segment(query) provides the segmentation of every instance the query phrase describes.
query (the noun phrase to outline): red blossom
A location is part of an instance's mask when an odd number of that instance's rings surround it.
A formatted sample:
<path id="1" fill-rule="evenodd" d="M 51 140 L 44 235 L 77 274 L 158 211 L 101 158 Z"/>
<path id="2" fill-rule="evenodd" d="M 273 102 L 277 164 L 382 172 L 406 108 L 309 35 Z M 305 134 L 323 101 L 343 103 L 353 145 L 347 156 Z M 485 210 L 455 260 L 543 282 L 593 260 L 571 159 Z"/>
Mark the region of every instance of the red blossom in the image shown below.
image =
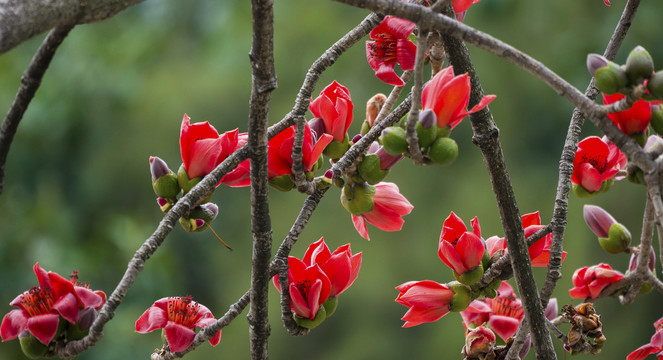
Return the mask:
<path id="1" fill-rule="evenodd" d="M 438 320 L 448 313 L 451 300 L 455 293 L 446 284 L 442 284 L 429 280 L 422 281 L 413 281 L 402 284 L 396 288 L 400 293 L 395 301 L 410 308 L 401 319 L 405 321 L 403 327 L 407 328 L 428 322 L 433 322 Z"/>
<path id="2" fill-rule="evenodd" d="M 618 271 L 612 269 L 612 268 L 609 264 L 601 263 L 600 264 L 588 267 L 586 266 L 575 271 L 572 277 L 574 288 L 570 289 L 569 292 L 571 297 L 577 299 L 596 298 L 604 288 L 622 279 L 624 275 Z"/>
<path id="3" fill-rule="evenodd" d="M 483 242 L 481 238 L 481 232 L 478 219 L 475 217 L 471 222 L 473 231 L 469 232 L 460 218 L 455 213 L 451 212 L 451 214 L 445 219 L 439 241 L 438 255 L 442 261 L 459 275 L 471 270 L 481 264 L 481 260 L 485 250 Z"/>
<path id="4" fill-rule="evenodd" d="M 205 306 L 192 300 L 190 296 L 185 297 L 170 297 L 159 299 L 139 317 L 135 324 L 135 331 L 142 334 L 150 332 L 158 329 L 164 329 L 165 336 L 171 352 L 178 352 L 187 349 L 191 344 L 196 334 L 195 328 L 202 328 L 215 322 L 212 312 Z M 220 342 L 221 333 L 220 329 L 209 341 L 212 346 L 216 345 Z"/>
<path id="5" fill-rule="evenodd" d="M 323 90 L 319 96 L 310 103 L 309 108 L 311 112 L 315 117 L 322 118 L 325 128 L 324 132 L 331 135 L 335 141 L 343 142 L 346 136 L 347 131 L 353 119 L 353 104 L 350 95 L 349 90 L 335 81 L 329 85 Z"/>
<path id="6" fill-rule="evenodd" d="M 480 102 L 467 112 L 471 87 L 469 76 L 465 73 L 454 77 L 453 67 L 449 66 L 436 74 L 424 87 L 422 93 L 422 104 L 423 110 L 432 109 L 437 118 L 438 127 L 443 127 L 448 126 L 452 129 L 466 116 L 482 109 L 488 105 L 495 97 L 495 95 L 488 95 L 483 97 Z"/>
<path id="7" fill-rule="evenodd" d="M 293 256 L 289 256 L 288 261 L 288 272 L 290 301 L 291 309 L 295 315 L 312 320 L 315 318 L 322 304 L 330 297 L 331 283 L 329 278 L 317 263 L 309 265 Z M 281 288 L 276 274 L 273 279 L 275 287 L 281 292 Z"/>
<path id="8" fill-rule="evenodd" d="M 404 196 L 399 193 L 399 189 L 396 184 L 388 182 L 381 182 L 375 185 L 375 193 L 372 198 L 374 205 L 373 209 L 369 212 L 359 215 L 351 215 L 353 223 L 356 229 L 363 238 L 370 240 L 366 225 L 367 221 L 382 230 L 387 231 L 400 231 L 404 223 L 402 217 L 410 213 L 414 207 Z"/>
<path id="9" fill-rule="evenodd" d="M 366 53 L 369 64 L 374 71 L 376 76 L 382 81 L 388 84 L 398 86 L 402 86 L 403 82 L 393 69 L 397 62 L 404 71 L 413 69 L 416 53 L 416 45 L 407 39 L 410 34 L 411 34 L 415 27 L 414 23 L 406 20 L 391 16 L 386 16 L 379 25 L 372 30 L 370 34 L 371 40 L 366 41 Z"/>
<path id="10" fill-rule="evenodd" d="M 626 360 L 641 360 L 645 358 L 650 354 L 659 353 L 655 355 L 660 359 L 663 359 L 663 317 L 654 323 L 654 326 L 656 330 L 655 334 L 651 338 L 649 343 L 642 346 L 637 349 L 631 353 L 627 356 Z"/>
<path id="11" fill-rule="evenodd" d="M 220 136 L 215 128 L 207 122 L 190 124 L 190 118 L 185 114 L 182 120 L 180 138 L 180 149 L 183 163 L 189 179 L 207 175 L 229 155 L 236 149 L 238 137 L 238 129 L 227 132 Z"/>
<path id="12" fill-rule="evenodd" d="M 322 271 L 326 274 L 330 281 L 330 297 L 336 297 L 346 290 L 357 278 L 361 265 L 361 260 L 362 256 L 361 252 L 352 255 L 350 244 L 343 245 L 331 253 L 322 236 L 320 239 L 309 246 L 302 260 L 306 266 L 319 265 Z"/>
<path id="13" fill-rule="evenodd" d="M 632 107 L 624 111 L 615 113 L 608 113 L 608 116 L 612 121 L 620 130 L 628 135 L 644 132 L 648 127 L 651 117 L 651 106 L 650 102 L 640 99 L 632 105 Z M 603 101 L 604 105 L 612 104 L 626 97 L 625 95 L 618 93 L 611 95 L 603 94 Z"/>
<path id="14" fill-rule="evenodd" d="M 461 311 L 461 315 L 468 326 L 471 324 L 477 326 L 487 324 L 505 341 L 516 333 L 524 316 L 524 312 L 521 301 L 516 297 L 512 287 L 507 282 L 503 281 L 498 290 L 498 296 L 492 299 L 487 297 L 485 300 L 473 300 L 465 311 Z"/>
<path id="15" fill-rule="evenodd" d="M 615 177 L 619 170 L 625 167 L 627 160 L 625 155 L 612 143 L 606 143 L 601 138 L 594 136 L 590 136 L 579 142 L 578 147 L 575 154 L 574 165 L 571 182 L 579 185 L 589 192 L 594 192 L 600 190 L 604 182 Z"/>

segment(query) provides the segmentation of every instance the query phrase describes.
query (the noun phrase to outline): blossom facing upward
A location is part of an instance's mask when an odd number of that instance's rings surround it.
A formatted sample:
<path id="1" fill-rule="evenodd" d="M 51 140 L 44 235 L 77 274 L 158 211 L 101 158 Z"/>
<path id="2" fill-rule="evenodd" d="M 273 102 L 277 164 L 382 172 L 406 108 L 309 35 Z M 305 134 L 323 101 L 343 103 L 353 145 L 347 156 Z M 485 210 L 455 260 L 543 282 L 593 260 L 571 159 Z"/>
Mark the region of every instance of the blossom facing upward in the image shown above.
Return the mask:
<path id="1" fill-rule="evenodd" d="M 450 311 L 450 305 L 452 298 L 455 294 L 447 284 L 442 284 L 428 280 L 422 281 L 411 281 L 400 285 L 396 288 L 399 292 L 396 302 L 410 308 L 401 319 L 405 321 L 403 325 L 404 328 L 415 326 L 424 323 L 437 321 Z"/>
<path id="2" fill-rule="evenodd" d="M 657 357 L 662 360 L 663 356 L 663 318 L 661 318 L 654 323 L 656 331 L 654 335 L 650 338 L 650 343 L 644 345 L 640 347 L 628 355 L 626 359 L 629 360 L 641 360 L 647 357 L 648 355 L 656 353 Z"/>
<path id="3" fill-rule="evenodd" d="M 625 155 L 612 143 L 606 143 L 601 138 L 594 136 L 590 136 L 579 142 L 576 150 L 571 181 L 575 184 L 584 188 L 587 192 L 592 193 L 601 190 L 605 182 L 615 177 L 621 168 L 625 167 L 627 160 Z"/>
<path id="4" fill-rule="evenodd" d="M 572 277 L 573 288 L 569 290 L 570 295 L 572 298 L 579 299 L 594 298 L 598 296 L 605 287 L 622 279 L 624 275 L 618 271 L 612 269 L 612 268 L 609 264 L 601 263 L 600 264 L 588 267 L 587 266 L 576 270 Z"/>
<path id="5" fill-rule="evenodd" d="M 324 125 L 324 133 L 329 134 L 338 142 L 343 142 L 346 136 L 347 131 L 353 119 L 353 104 L 351 99 L 349 90 L 334 80 L 330 85 L 323 89 L 319 96 L 310 103 L 309 109 L 315 117 L 322 118 Z"/>
<path id="6" fill-rule="evenodd" d="M 471 222 L 473 232 L 469 232 L 463 222 L 455 213 L 451 212 L 449 216 L 445 219 L 439 241 L 438 254 L 441 260 L 455 272 L 455 275 L 461 275 L 480 266 L 483 255 L 485 251 L 484 244 L 481 238 L 481 232 L 479 222 L 476 216 Z M 479 272 L 479 277 L 483 272 L 482 266 Z"/>
<path id="7" fill-rule="evenodd" d="M 484 300 L 476 300 L 472 301 L 466 310 L 460 312 L 464 322 L 468 325 L 480 326 L 486 323 L 505 341 L 516 333 L 524 316 L 524 311 L 522 305 L 521 300 L 516 297 L 512 287 L 507 282 L 503 281 L 498 290 L 498 296 L 494 298 L 487 298 Z"/>
<path id="8" fill-rule="evenodd" d="M 207 175 L 229 155 L 235 150 L 238 139 L 238 129 L 226 132 L 222 135 L 219 135 L 215 128 L 207 122 L 191 124 L 188 116 L 184 114 L 181 126 L 180 137 L 180 149 L 183 163 L 189 179 Z"/>
<path id="9" fill-rule="evenodd" d="M 366 40 L 366 53 L 368 62 L 375 73 L 376 77 L 387 84 L 398 86 L 403 86 L 403 82 L 393 69 L 397 62 L 404 71 L 413 69 L 416 55 L 416 45 L 407 39 L 415 27 L 415 23 L 406 20 L 391 16 L 386 16 L 379 25 L 374 28 L 370 34 L 371 40 Z"/>
<path id="10" fill-rule="evenodd" d="M 150 332 L 158 329 L 164 329 L 164 333 L 171 352 L 177 352 L 182 351 L 189 347 L 193 341 L 196 334 L 194 328 L 202 328 L 215 322 L 213 315 L 209 309 L 203 305 L 192 300 L 191 296 L 185 297 L 170 297 L 159 299 L 139 317 L 135 324 L 135 331 L 142 334 Z M 221 335 L 220 329 L 213 337 L 208 340 L 213 347 L 219 343 Z"/>
<path id="11" fill-rule="evenodd" d="M 323 303 L 328 299 L 331 288 L 331 283 L 328 277 L 317 263 L 309 265 L 293 256 L 289 256 L 288 261 L 289 268 L 288 271 L 290 300 L 291 309 L 295 315 L 305 319 L 314 320 Z M 273 277 L 274 284 L 279 292 L 282 292 L 277 275 Z"/>
<path id="12" fill-rule="evenodd" d="M 343 245 L 331 253 L 323 237 L 309 246 L 302 260 L 306 266 L 319 265 L 321 270 L 326 274 L 330 281 L 330 297 L 336 297 L 349 288 L 358 276 L 361 265 L 362 252 L 352 255 L 350 244 Z"/>
<path id="13" fill-rule="evenodd" d="M 387 231 L 400 231 L 404 223 L 402 217 L 410 213 L 414 207 L 400 192 L 396 184 L 389 182 L 381 182 L 375 185 L 375 192 L 372 198 L 374 205 L 371 211 L 358 215 L 351 214 L 352 220 L 355 227 L 359 234 L 365 239 L 370 240 L 366 225 L 366 221 L 382 230 Z"/>
<path id="14" fill-rule="evenodd" d="M 56 273 L 44 270 L 37 262 L 33 268 L 38 280 L 39 286 L 33 287 L 29 290 L 22 293 L 13 300 L 9 305 L 18 307 L 4 316 L 0 328 L 0 333 L 3 342 L 18 337 L 21 332 L 27 330 L 43 344 L 48 345 L 56 335 L 61 321 L 60 317 L 72 324 L 78 323 L 80 315 L 90 309 L 99 310 L 107 300 L 105 294 L 101 291 L 91 291 L 86 284 L 78 283 L 76 271 L 69 281 Z"/>
<path id="15" fill-rule="evenodd" d="M 465 73 L 454 77 L 453 67 L 450 66 L 438 72 L 423 88 L 422 95 L 422 104 L 423 110 L 433 110 L 436 116 L 438 127 L 442 128 L 448 126 L 452 129 L 466 116 L 482 109 L 488 105 L 495 97 L 495 95 L 488 95 L 483 97 L 480 102 L 467 112 L 470 95 L 471 86 L 469 76 Z"/>
<path id="16" fill-rule="evenodd" d="M 650 102 L 640 99 L 632 105 L 632 107 L 624 111 L 615 113 L 608 113 L 608 116 L 612 121 L 620 130 L 628 135 L 645 132 L 650 122 L 652 112 Z M 603 101 L 604 105 L 608 105 L 623 99 L 625 95 L 618 93 L 611 95 L 603 94 Z"/>

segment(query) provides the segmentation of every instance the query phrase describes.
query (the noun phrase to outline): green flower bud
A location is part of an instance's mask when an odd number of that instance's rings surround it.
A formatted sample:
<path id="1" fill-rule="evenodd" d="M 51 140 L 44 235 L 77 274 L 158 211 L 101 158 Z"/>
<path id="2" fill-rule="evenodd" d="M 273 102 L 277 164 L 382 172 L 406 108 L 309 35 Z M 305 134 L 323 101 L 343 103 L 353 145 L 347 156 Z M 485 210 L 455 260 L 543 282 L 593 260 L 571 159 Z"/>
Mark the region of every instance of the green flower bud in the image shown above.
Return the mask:
<path id="1" fill-rule="evenodd" d="M 462 274 L 459 274 L 453 271 L 454 278 L 461 283 L 467 285 L 472 285 L 479 281 L 482 276 L 484 271 L 483 266 L 480 264 L 473 268 L 469 270 Z"/>
<path id="2" fill-rule="evenodd" d="M 305 328 L 312 329 L 316 327 L 322 323 L 325 319 L 327 315 L 326 314 L 325 306 L 321 306 L 318 312 L 313 320 L 295 315 L 293 313 L 293 318 L 298 325 Z"/>
<path id="3" fill-rule="evenodd" d="M 371 128 L 369 124 L 365 121 L 362 124 L 360 132 L 361 135 L 365 135 L 369 132 Z"/>
<path id="4" fill-rule="evenodd" d="M 599 243 L 602 248 L 609 253 L 614 254 L 620 253 L 625 251 L 628 247 L 631 241 L 631 235 L 627 228 L 623 225 L 619 223 L 614 223 L 610 226 L 608 238 L 603 237 L 599 237 Z"/>
<path id="5" fill-rule="evenodd" d="M 368 154 L 364 156 L 362 162 L 358 165 L 357 169 L 361 177 L 367 182 L 372 185 L 375 185 L 386 177 L 389 172 L 385 170 L 381 170 L 381 162 L 379 156 L 376 154 Z"/>
<path id="6" fill-rule="evenodd" d="M 194 219 L 201 219 L 205 222 L 208 223 L 214 220 L 218 214 L 219 210 L 217 205 L 209 202 L 195 207 L 194 209 L 190 210 L 188 217 Z"/>
<path id="7" fill-rule="evenodd" d="M 461 283 L 456 281 L 452 281 L 447 284 L 449 287 L 455 294 L 450 301 L 449 310 L 455 312 L 459 312 L 465 310 L 469 305 L 472 300 L 471 291 L 470 287 Z"/>
<path id="8" fill-rule="evenodd" d="M 337 140 L 333 140 L 324 148 L 323 154 L 334 160 L 341 158 L 350 147 L 348 134 L 347 133 L 343 142 L 335 141 Z"/>
<path id="9" fill-rule="evenodd" d="M 190 218 L 186 217 L 181 217 L 179 220 L 180 225 L 184 228 L 185 231 L 190 232 L 200 232 L 206 229 L 205 225 L 207 225 L 205 221 L 201 219 Z"/>
<path id="10" fill-rule="evenodd" d="M 650 123 L 655 132 L 660 135 L 663 135 L 663 110 L 652 110 L 651 114 Z"/>
<path id="11" fill-rule="evenodd" d="M 416 124 L 416 131 L 418 139 L 418 143 L 421 148 L 425 148 L 431 145 L 435 140 L 437 138 L 438 128 L 436 124 L 436 117 L 435 113 L 431 110 L 424 110 L 419 114 L 419 118 Z"/>
<path id="12" fill-rule="evenodd" d="M 430 147 L 428 152 L 428 156 L 436 163 L 444 166 L 452 164 L 458 156 L 458 147 L 456 143 L 453 139 L 446 137 L 441 137 L 436 140 Z"/>
<path id="13" fill-rule="evenodd" d="M 173 173 L 169 173 L 159 178 L 155 181 L 152 181 L 153 190 L 157 196 L 169 199 L 174 199 L 179 194 L 181 189 L 179 185 L 177 176 Z"/>
<path id="14" fill-rule="evenodd" d="M 625 65 L 625 71 L 630 82 L 634 85 L 641 83 L 643 79 L 647 79 L 652 76 L 654 69 L 654 64 L 651 56 L 643 46 L 636 46 L 628 55 Z"/>
<path id="15" fill-rule="evenodd" d="M 183 163 L 178 170 L 177 177 L 178 183 L 180 187 L 184 192 L 184 194 L 188 193 L 190 190 L 202 180 L 202 177 L 197 177 L 190 180 Z"/>
<path id="16" fill-rule="evenodd" d="M 628 85 L 628 80 L 625 71 L 618 65 L 613 62 L 608 61 L 607 65 L 601 68 L 597 69 L 594 75 L 595 86 L 602 92 L 609 95 L 616 93 Z"/>
<path id="17" fill-rule="evenodd" d="M 651 94 L 659 100 L 663 100 L 663 70 L 659 70 L 649 79 L 647 84 L 647 88 Z"/>
<path id="18" fill-rule="evenodd" d="M 375 187 L 365 183 L 355 183 L 351 184 L 346 184 L 343 188 L 341 196 L 341 200 L 342 204 L 351 214 L 359 216 L 360 215 L 369 212 L 373 210 L 374 204 L 372 199 L 375 192 Z"/>
<path id="19" fill-rule="evenodd" d="M 406 137 L 406 133 L 404 129 L 399 127 L 392 126 L 384 129 L 380 138 L 382 144 L 384 148 L 389 154 L 394 155 L 398 155 L 404 153 L 408 151 L 408 145 Z"/>
<path id="20" fill-rule="evenodd" d="M 338 299 L 339 298 L 330 296 L 322 305 L 324 308 L 326 313 L 326 317 L 330 317 L 336 311 L 338 304 Z"/>
<path id="21" fill-rule="evenodd" d="M 19 340 L 21 348 L 25 356 L 31 359 L 39 359 L 43 357 L 46 353 L 48 349 L 48 346 L 42 343 L 34 336 L 28 331 L 30 330 L 25 330 L 19 334 Z"/>
<path id="22" fill-rule="evenodd" d="M 294 187 L 294 182 L 291 177 L 290 175 L 283 175 L 279 176 L 276 176 L 269 179 L 269 185 L 276 189 L 280 191 L 285 192 L 292 190 Z"/>

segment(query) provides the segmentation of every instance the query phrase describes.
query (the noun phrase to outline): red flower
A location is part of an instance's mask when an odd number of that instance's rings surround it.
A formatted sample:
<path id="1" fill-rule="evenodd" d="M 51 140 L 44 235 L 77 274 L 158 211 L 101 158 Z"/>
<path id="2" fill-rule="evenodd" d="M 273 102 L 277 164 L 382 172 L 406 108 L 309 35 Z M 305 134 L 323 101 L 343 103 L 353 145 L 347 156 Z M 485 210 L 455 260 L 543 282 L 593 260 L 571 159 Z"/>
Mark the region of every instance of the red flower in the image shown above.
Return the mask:
<path id="1" fill-rule="evenodd" d="M 321 306 L 329 298 L 331 287 L 331 283 L 328 277 L 317 263 L 309 265 L 298 259 L 289 255 L 288 262 L 289 267 L 288 272 L 290 301 L 291 309 L 297 316 L 313 320 Z M 278 274 L 273 279 L 275 285 L 279 292 L 282 292 L 278 280 Z"/>
<path id="2" fill-rule="evenodd" d="M 495 343 L 496 337 L 494 332 L 488 328 L 483 326 L 480 326 L 473 329 L 467 329 L 466 334 L 464 350 L 469 358 L 480 358 L 493 351 Z"/>
<path id="3" fill-rule="evenodd" d="M 404 221 L 402 217 L 410 213 L 414 207 L 404 196 L 399 193 L 399 189 L 396 184 L 388 182 L 381 182 L 375 185 L 375 193 L 372 199 L 374 203 L 373 210 L 358 216 L 353 214 L 351 218 L 356 229 L 363 238 L 370 240 L 367 230 L 366 221 L 367 221 L 380 229 L 386 231 L 400 231 L 403 225 Z"/>
<path id="4" fill-rule="evenodd" d="M 589 267 L 584 267 L 576 270 L 572 277 L 574 288 L 569 290 L 571 298 L 580 299 L 593 298 L 597 297 L 604 288 L 611 284 L 621 280 L 624 276 L 623 274 L 615 270 L 613 270 L 609 264 L 602 263 Z"/>
<path id="5" fill-rule="evenodd" d="M 650 102 L 640 99 L 634 103 L 632 107 L 624 111 L 615 113 L 608 113 L 608 116 L 612 121 L 620 130 L 628 135 L 644 132 L 648 127 L 651 117 L 651 107 Z M 619 93 L 616 93 L 612 95 L 603 94 L 603 101 L 604 105 L 611 104 L 620 100 L 626 96 Z"/>
<path id="6" fill-rule="evenodd" d="M 207 122 L 190 124 L 190 118 L 185 114 L 182 120 L 180 138 L 180 149 L 183 163 L 189 179 L 207 175 L 230 154 L 235 150 L 238 138 L 238 129 L 227 132 L 220 136 L 215 128 Z"/>
<path id="7" fill-rule="evenodd" d="M 488 323 L 493 330 L 505 341 L 516 333 L 524 316 L 524 312 L 521 301 L 516 297 L 512 287 L 507 282 L 503 281 L 498 291 L 498 296 L 492 299 L 487 297 L 485 300 L 473 300 L 465 311 L 461 311 L 461 315 L 468 326 L 471 324 L 478 326 Z"/>
<path id="8" fill-rule="evenodd" d="M 356 254 L 352 255 L 351 251 L 350 244 L 343 245 L 331 253 L 322 236 L 320 239 L 309 246 L 302 260 L 307 267 L 317 264 L 330 280 L 330 297 L 336 297 L 346 290 L 357 279 L 361 264 L 361 252 Z"/>
<path id="9" fill-rule="evenodd" d="M 611 4 L 609 0 L 604 0 L 605 5 L 607 6 L 611 6 Z"/>
<path id="10" fill-rule="evenodd" d="M 484 245 L 481 239 L 481 232 L 478 219 L 475 217 L 471 222 L 473 231 L 469 232 L 460 218 L 452 211 L 443 224 L 443 228 L 440 236 L 438 254 L 441 260 L 455 272 L 460 275 L 479 266 L 485 250 Z"/>
<path id="11" fill-rule="evenodd" d="M 22 332 L 27 329 L 43 344 L 48 345 L 56 335 L 60 321 L 60 316 L 72 324 L 78 323 L 80 310 L 94 309 L 98 311 L 105 302 L 106 298 L 102 291 L 90 291 L 87 286 L 76 282 L 77 276 L 76 271 L 71 280 L 67 280 L 55 272 L 47 272 L 36 263 L 33 268 L 39 283 L 39 287 L 33 287 L 15 298 L 9 305 L 19 307 L 4 316 L 0 328 L 0 333 L 3 342 L 15 338 Z"/>
<path id="12" fill-rule="evenodd" d="M 411 34 L 415 27 L 414 23 L 409 21 L 391 16 L 386 16 L 379 25 L 372 30 L 370 34 L 371 40 L 366 41 L 366 53 L 369 64 L 374 71 L 376 76 L 382 81 L 390 85 L 401 86 L 404 84 L 400 77 L 395 73 L 394 68 L 397 62 L 398 62 L 403 70 L 413 70 L 416 53 L 416 45 L 407 39 L 410 34 Z"/>
<path id="13" fill-rule="evenodd" d="M 466 110 L 469 102 L 470 92 L 471 86 L 469 77 L 466 73 L 458 76 L 454 76 L 453 67 L 449 66 L 436 74 L 424 87 L 422 93 L 422 105 L 424 110 L 431 109 L 436 114 L 438 127 L 443 127 L 448 126 L 452 129 L 466 116 L 482 109 L 488 105 L 495 97 L 495 95 L 490 95 L 484 96 L 478 104 L 468 111 Z"/>
<path id="14" fill-rule="evenodd" d="M 309 108 L 312 114 L 316 117 L 322 118 L 325 128 L 324 132 L 331 135 L 335 141 L 344 142 L 347 131 L 353 119 L 353 104 L 351 100 L 350 94 L 347 88 L 334 81 L 323 90 L 320 95 L 310 103 Z"/>
<path id="15" fill-rule="evenodd" d="M 410 308 L 401 319 L 405 321 L 403 327 L 407 328 L 428 322 L 433 322 L 441 318 L 450 311 L 450 303 L 455 293 L 447 285 L 428 280 L 422 281 L 411 281 L 400 285 L 396 288 L 400 293 L 395 301 Z"/>
<path id="16" fill-rule="evenodd" d="M 654 326 L 656 330 L 655 334 L 651 338 L 649 343 L 642 346 L 637 349 L 631 353 L 627 356 L 626 360 L 641 360 L 645 358 L 649 355 L 658 352 L 657 356 L 659 359 L 663 359 L 663 317 L 654 323 Z"/>
<path id="17" fill-rule="evenodd" d="M 589 192 L 594 192 L 600 190 L 604 182 L 612 178 L 618 173 L 621 168 L 625 167 L 627 160 L 625 155 L 612 143 L 606 143 L 602 139 L 595 136 L 590 136 L 579 142 L 574 161 L 574 168 L 571 179 L 572 183 L 580 185 Z"/>
<path id="18" fill-rule="evenodd" d="M 139 317 L 135 324 L 135 331 L 142 334 L 163 328 L 171 352 L 176 352 L 183 351 L 191 345 L 196 334 L 195 327 L 202 328 L 216 322 L 211 312 L 207 307 L 192 300 L 190 296 L 186 297 L 171 297 L 159 299 Z M 213 337 L 208 340 L 213 347 L 219 343 L 222 331 L 218 331 Z"/>

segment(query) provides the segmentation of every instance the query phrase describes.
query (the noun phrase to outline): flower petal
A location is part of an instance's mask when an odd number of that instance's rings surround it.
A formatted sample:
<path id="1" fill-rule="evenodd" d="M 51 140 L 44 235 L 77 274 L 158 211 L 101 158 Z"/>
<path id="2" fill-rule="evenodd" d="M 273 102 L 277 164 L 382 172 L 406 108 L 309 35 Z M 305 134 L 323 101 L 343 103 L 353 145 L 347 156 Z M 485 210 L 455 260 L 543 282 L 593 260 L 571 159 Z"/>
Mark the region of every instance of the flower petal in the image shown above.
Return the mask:
<path id="1" fill-rule="evenodd" d="M 366 239 L 366 240 L 370 240 L 369 233 L 368 235 L 365 219 L 361 216 L 357 216 L 352 214 L 351 216 L 353 224 L 355 228 L 360 235 L 362 237 Z"/>
<path id="2" fill-rule="evenodd" d="M 45 314 L 33 316 L 27 319 L 27 327 L 34 336 L 41 342 L 47 346 L 53 339 L 57 331 L 58 326 L 59 322 L 59 314 L 49 313 Z"/>
<path id="3" fill-rule="evenodd" d="M 5 315 L 0 326 L 0 337 L 2 338 L 2 342 L 14 339 L 24 330 L 27 328 L 27 321 L 29 316 L 24 310 L 20 309 L 14 309 Z"/>
<path id="4" fill-rule="evenodd" d="M 142 334 L 147 333 L 160 328 L 164 328 L 168 322 L 167 314 L 166 310 L 159 307 L 153 305 L 144 312 L 137 320 L 135 324 L 135 331 Z"/>
<path id="5" fill-rule="evenodd" d="M 506 341 L 506 340 L 514 335 L 518 329 L 520 325 L 520 321 L 514 318 L 506 316 L 493 314 L 489 319 L 489 323 L 491 327 L 495 332 L 501 338 Z"/>
<path id="6" fill-rule="evenodd" d="M 73 293 L 69 293 L 59 298 L 53 305 L 52 309 L 57 311 L 61 316 L 71 323 L 76 323 L 78 319 L 79 308 L 78 301 L 76 297 Z"/>
<path id="7" fill-rule="evenodd" d="M 186 349 L 190 346 L 194 339 L 196 334 L 193 330 L 180 324 L 171 321 L 170 320 L 164 328 L 164 332 L 171 352 L 177 352 L 182 351 Z"/>

